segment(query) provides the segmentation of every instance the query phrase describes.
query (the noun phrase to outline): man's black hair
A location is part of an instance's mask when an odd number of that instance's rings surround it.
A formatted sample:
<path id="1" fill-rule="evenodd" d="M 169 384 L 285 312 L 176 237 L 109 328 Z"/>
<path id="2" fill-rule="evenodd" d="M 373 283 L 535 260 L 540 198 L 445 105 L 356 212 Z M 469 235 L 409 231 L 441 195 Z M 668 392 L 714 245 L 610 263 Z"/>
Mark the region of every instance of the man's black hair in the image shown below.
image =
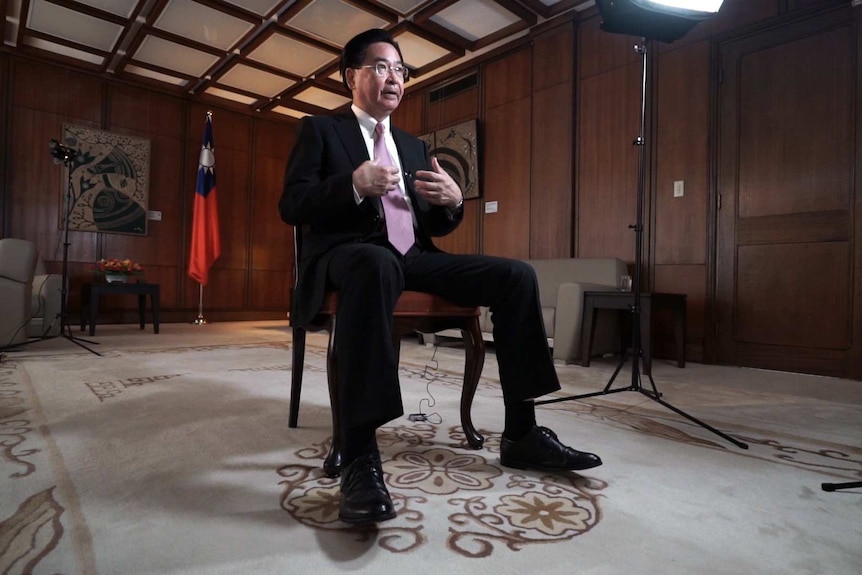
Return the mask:
<path id="1" fill-rule="evenodd" d="M 367 54 L 368 48 L 371 44 L 383 42 L 394 46 L 398 53 L 399 59 L 403 61 L 403 57 L 399 45 L 388 31 L 380 29 L 371 29 L 359 34 L 347 42 L 343 49 L 340 64 L 340 71 L 343 84 L 349 91 L 350 89 L 346 79 L 346 70 L 349 68 L 356 68 L 362 66 L 365 60 Z"/>

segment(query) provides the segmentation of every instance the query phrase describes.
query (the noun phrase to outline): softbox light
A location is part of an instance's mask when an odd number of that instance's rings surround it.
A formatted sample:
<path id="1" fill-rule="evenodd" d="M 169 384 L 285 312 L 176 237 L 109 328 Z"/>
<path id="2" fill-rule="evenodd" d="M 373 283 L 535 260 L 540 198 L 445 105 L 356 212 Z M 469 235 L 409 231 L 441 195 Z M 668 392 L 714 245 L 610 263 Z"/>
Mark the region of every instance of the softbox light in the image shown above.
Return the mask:
<path id="1" fill-rule="evenodd" d="M 675 41 L 685 35 L 694 26 L 717 13 L 724 0 L 595 0 L 602 18 L 601 28 L 608 32 L 642 37 L 668 43 Z"/>

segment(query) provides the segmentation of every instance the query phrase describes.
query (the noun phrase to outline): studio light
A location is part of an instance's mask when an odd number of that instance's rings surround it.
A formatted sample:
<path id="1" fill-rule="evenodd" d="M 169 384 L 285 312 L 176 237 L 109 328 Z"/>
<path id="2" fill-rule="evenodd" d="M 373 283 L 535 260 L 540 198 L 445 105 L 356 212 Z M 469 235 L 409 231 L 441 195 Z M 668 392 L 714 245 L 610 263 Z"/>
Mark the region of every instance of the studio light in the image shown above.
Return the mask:
<path id="1" fill-rule="evenodd" d="M 694 26 L 718 12 L 724 0 L 595 0 L 602 18 L 601 28 L 608 32 L 642 37 L 668 43 L 672 42 L 682 37 Z"/>
<path id="2" fill-rule="evenodd" d="M 681 37 L 699 22 L 715 14 L 724 0 L 595 0 L 602 18 L 601 28 L 608 32 L 642 37 L 634 48 L 641 59 L 640 132 L 634 143 L 638 150 L 637 196 L 636 223 L 627 227 L 635 232 L 634 274 L 631 294 L 615 292 L 615 298 L 628 306 L 631 313 L 631 348 L 623 344 L 620 362 L 603 390 L 546 400 L 534 401 L 535 405 L 582 399 L 624 391 L 636 391 L 741 448 L 748 449 L 748 445 L 698 419 L 665 401 L 656 386 L 650 371 L 644 371 L 651 385 L 651 389 L 644 388 L 641 381 L 641 362 L 648 357 L 643 345 L 641 328 L 644 209 L 646 202 L 646 126 L 649 60 L 648 47 L 652 40 L 671 42 Z M 612 388 L 613 383 L 623 367 L 631 359 L 631 381 L 629 386 Z"/>
<path id="3" fill-rule="evenodd" d="M 49 153 L 54 159 L 54 163 L 57 164 L 63 163 L 69 161 L 78 154 L 78 151 L 63 145 L 55 139 L 51 139 L 49 142 Z"/>

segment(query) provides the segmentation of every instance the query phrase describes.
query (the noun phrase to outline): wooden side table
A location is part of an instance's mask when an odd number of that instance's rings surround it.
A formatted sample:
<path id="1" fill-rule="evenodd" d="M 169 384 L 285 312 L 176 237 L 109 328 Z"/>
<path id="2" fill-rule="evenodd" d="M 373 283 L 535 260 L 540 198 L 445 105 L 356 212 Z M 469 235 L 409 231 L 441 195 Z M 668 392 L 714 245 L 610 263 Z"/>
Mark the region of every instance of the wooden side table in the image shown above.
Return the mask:
<path id="1" fill-rule="evenodd" d="M 641 343 L 643 354 L 643 374 L 651 375 L 652 348 L 651 343 L 651 320 L 653 310 L 668 309 L 674 313 L 674 329 L 678 367 L 685 368 L 686 312 L 686 294 L 654 293 L 641 293 L 640 310 Z M 617 291 L 585 291 L 584 296 L 584 308 L 581 327 L 581 366 L 589 366 L 595 327 L 597 310 L 602 309 L 631 310 L 634 303 L 634 293 Z"/>
<path id="2" fill-rule="evenodd" d="M 145 329 L 146 298 L 149 294 L 153 321 L 153 329 L 155 334 L 159 334 L 160 297 L 159 284 L 149 283 L 86 283 L 82 285 L 81 298 L 81 332 L 89 323 L 89 336 L 95 335 L 95 328 L 98 316 L 99 303 L 101 295 L 134 294 L 138 296 L 138 305 L 140 329 Z"/>

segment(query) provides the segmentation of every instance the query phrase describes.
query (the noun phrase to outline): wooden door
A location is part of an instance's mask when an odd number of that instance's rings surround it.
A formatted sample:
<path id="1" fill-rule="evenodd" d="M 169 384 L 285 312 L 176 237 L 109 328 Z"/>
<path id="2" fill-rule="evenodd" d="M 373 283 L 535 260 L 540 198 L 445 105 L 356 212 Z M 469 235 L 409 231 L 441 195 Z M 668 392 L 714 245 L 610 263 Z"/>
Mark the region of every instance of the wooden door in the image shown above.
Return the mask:
<path id="1" fill-rule="evenodd" d="M 841 376 L 862 379 L 862 246 L 862 199 L 856 174 L 862 175 L 859 146 L 857 41 L 849 7 L 790 22 L 781 27 L 721 44 L 720 49 L 718 200 L 716 279 L 716 362 L 726 364 Z"/>

